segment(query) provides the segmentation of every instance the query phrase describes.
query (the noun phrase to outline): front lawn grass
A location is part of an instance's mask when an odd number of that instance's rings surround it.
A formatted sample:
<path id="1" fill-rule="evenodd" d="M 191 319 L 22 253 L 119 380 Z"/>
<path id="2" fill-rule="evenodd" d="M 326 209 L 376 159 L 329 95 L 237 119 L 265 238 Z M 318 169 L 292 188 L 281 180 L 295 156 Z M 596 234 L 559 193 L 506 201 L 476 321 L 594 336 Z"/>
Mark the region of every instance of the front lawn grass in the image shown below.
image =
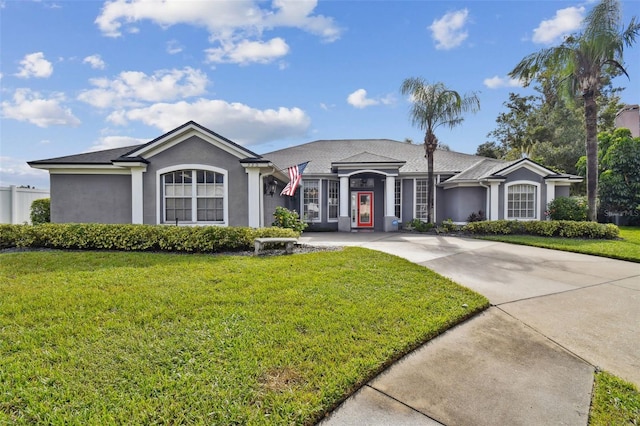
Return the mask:
<path id="1" fill-rule="evenodd" d="M 620 227 L 620 240 L 602 240 L 558 238 L 518 235 L 494 235 L 480 237 L 483 239 L 560 250 L 612 258 L 636 262 L 640 262 L 640 227 Z"/>
<path id="2" fill-rule="evenodd" d="M 311 424 L 390 363 L 417 346 L 489 305 L 485 298 L 426 269 L 397 257 L 357 247 L 338 251 L 267 257 L 189 255 L 142 253 L 48 251 L 0 254 L 0 424 L 155 424 L 159 423 L 244 424 Z"/>
<path id="3" fill-rule="evenodd" d="M 632 425 L 636 425 L 640 424 L 640 393 L 634 385 L 605 372 L 598 372 L 596 376 L 589 421 L 589 426 Z"/>

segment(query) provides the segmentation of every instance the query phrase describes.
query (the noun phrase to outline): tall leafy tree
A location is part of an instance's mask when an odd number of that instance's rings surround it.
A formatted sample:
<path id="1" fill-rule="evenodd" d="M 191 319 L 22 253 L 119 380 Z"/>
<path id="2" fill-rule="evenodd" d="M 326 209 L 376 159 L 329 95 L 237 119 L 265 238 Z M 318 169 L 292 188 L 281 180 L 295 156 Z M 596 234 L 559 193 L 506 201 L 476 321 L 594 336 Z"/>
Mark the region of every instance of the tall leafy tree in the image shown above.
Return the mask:
<path id="1" fill-rule="evenodd" d="M 506 112 L 500 113 L 496 120 L 497 127 L 486 136 L 499 140 L 504 152 L 504 159 L 512 160 L 519 158 L 525 153 L 529 158 L 534 156 L 536 146 L 540 141 L 548 139 L 549 127 L 542 123 L 542 116 L 540 113 L 539 98 L 534 96 L 528 96 L 524 97 L 510 92 L 508 101 L 504 103 L 508 110 Z"/>
<path id="2" fill-rule="evenodd" d="M 464 119 L 462 115 L 466 112 L 477 112 L 480 108 L 480 101 L 475 93 L 462 96 L 457 92 L 448 88 L 441 82 L 430 84 L 422 78 L 408 78 L 403 81 L 400 89 L 401 93 L 410 97 L 412 104 L 410 111 L 410 116 L 412 124 L 425 131 L 424 146 L 428 165 L 427 222 L 433 222 L 434 190 L 434 173 L 433 158 L 439 142 L 434 131 L 441 126 L 453 128 L 461 124 Z"/>
<path id="3" fill-rule="evenodd" d="M 545 68 L 560 69 L 562 88 L 566 93 L 580 97 L 584 104 L 584 114 L 586 138 L 587 176 L 587 196 L 589 208 L 589 220 L 597 221 L 597 186 L 598 182 L 597 115 L 598 111 L 597 100 L 602 87 L 604 75 L 614 69 L 628 76 L 623 64 L 623 49 L 632 45 L 640 32 L 640 25 L 634 16 L 626 29 L 621 26 L 622 17 L 619 0 L 601 0 L 589 13 L 583 22 L 584 28 L 582 33 L 569 37 L 559 46 L 545 49 L 529 55 L 522 59 L 510 73 L 511 77 L 530 82 Z"/>
<path id="4" fill-rule="evenodd" d="M 576 162 L 585 155 L 584 140 L 584 110 L 579 104 L 567 102 L 563 97 L 559 97 L 552 89 L 553 79 L 547 78 L 550 72 L 546 72 L 538 77 L 540 84 L 535 87 L 536 95 L 524 97 L 513 93 L 509 93 L 509 100 L 504 103 L 507 110 L 499 114 L 496 120 L 496 128 L 487 135 L 492 140 L 478 146 L 476 154 L 483 156 L 509 160 L 519 159 L 523 152 L 535 161 L 559 172 L 577 174 Z M 623 106 L 617 93 L 624 89 L 611 87 L 611 78 L 604 88 L 599 98 L 598 131 L 613 131 L 615 114 Z M 574 184 L 571 190 L 584 195 L 586 184 Z"/>
<path id="5" fill-rule="evenodd" d="M 599 133 L 599 139 L 610 139 L 605 143 L 608 147 L 602 156 L 599 194 L 604 215 L 618 214 L 625 218 L 624 222 L 634 225 L 640 223 L 640 138 L 632 138 L 630 130 L 625 128 L 617 129 L 612 133 Z"/>
<path id="6" fill-rule="evenodd" d="M 603 220 L 614 220 L 615 216 L 621 216 L 616 220 L 624 224 L 636 225 L 640 224 L 640 137 L 633 138 L 629 129 L 619 128 L 609 132 L 602 132 L 598 133 L 599 147 L 599 183 L 600 215 Z M 583 156 L 578 163 L 578 168 L 583 170 L 586 166 L 586 157 Z"/>

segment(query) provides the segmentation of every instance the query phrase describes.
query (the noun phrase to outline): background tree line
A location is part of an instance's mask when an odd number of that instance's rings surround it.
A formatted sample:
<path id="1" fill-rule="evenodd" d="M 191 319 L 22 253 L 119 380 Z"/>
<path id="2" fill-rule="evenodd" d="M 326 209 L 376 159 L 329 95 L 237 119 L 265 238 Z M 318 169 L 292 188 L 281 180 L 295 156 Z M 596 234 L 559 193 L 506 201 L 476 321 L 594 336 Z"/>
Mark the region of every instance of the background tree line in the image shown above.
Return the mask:
<path id="1" fill-rule="evenodd" d="M 579 103 L 561 96 L 553 89 L 556 84 L 551 69 L 540 75 L 541 82 L 534 87 L 536 95 L 522 96 L 512 92 L 504 105 L 508 109 L 496 118 L 496 128 L 487 135 L 488 141 L 478 146 L 476 155 L 507 160 L 517 160 L 525 155 L 535 161 L 560 173 L 578 174 L 579 170 L 577 164 L 580 158 L 585 156 L 585 139 L 584 106 Z M 613 76 L 609 76 L 599 99 L 598 128 L 599 132 L 611 132 L 615 129 L 614 121 L 616 112 L 623 107 L 618 94 L 625 89 L 612 87 L 611 82 Z M 584 193 L 584 186 L 575 189 L 579 192 Z"/>

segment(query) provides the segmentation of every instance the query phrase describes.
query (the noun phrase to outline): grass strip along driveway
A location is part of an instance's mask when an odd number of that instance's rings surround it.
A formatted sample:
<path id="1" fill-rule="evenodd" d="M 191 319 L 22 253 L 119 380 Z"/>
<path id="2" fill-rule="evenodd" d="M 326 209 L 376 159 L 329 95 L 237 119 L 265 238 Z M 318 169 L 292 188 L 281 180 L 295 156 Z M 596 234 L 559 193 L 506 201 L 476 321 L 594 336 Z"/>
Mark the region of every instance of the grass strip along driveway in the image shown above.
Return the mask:
<path id="1" fill-rule="evenodd" d="M 0 423 L 106 424 L 110 423 L 311 424 L 383 368 L 423 342 L 488 306 L 487 299 L 422 267 L 393 256 L 360 248 L 347 248 L 343 250 L 270 257 L 217 256 L 140 253 L 44 251 L 0 254 Z"/>
<path id="2" fill-rule="evenodd" d="M 582 239 L 559 238 L 519 235 L 499 235 L 483 236 L 482 239 L 532 246 L 586 254 L 635 262 L 640 262 L 640 227 L 620 227 L 620 240 Z"/>

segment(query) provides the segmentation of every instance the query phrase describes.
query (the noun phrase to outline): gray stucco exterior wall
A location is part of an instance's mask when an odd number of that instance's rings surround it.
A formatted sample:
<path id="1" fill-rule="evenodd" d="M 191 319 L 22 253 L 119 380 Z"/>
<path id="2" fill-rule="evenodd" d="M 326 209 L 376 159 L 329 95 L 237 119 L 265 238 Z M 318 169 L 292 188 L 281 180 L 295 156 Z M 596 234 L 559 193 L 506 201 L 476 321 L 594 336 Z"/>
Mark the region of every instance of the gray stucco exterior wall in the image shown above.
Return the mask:
<path id="1" fill-rule="evenodd" d="M 131 177 L 127 175 L 74 175 L 51 174 L 50 178 L 51 198 L 51 221 L 55 223 L 96 223 L 119 224 L 131 223 L 132 217 L 131 182 Z"/>
<path id="2" fill-rule="evenodd" d="M 556 186 L 555 189 L 555 197 L 569 197 L 570 195 L 570 186 Z"/>
<path id="3" fill-rule="evenodd" d="M 143 223 L 148 224 L 156 224 L 157 210 L 156 202 L 157 186 L 157 171 L 163 168 L 182 165 L 205 165 L 227 170 L 228 190 L 228 214 L 230 226 L 248 226 L 248 175 L 237 157 L 213 146 L 209 143 L 197 137 L 193 136 L 177 145 L 148 158 L 151 163 L 147 166 L 147 170 L 143 175 Z"/>
<path id="4" fill-rule="evenodd" d="M 481 211 L 486 215 L 485 209 L 486 207 L 486 189 L 481 187 L 458 187 L 444 191 L 444 202 L 438 203 L 444 205 L 444 217 L 438 217 L 438 221 L 450 219 L 456 222 L 466 222 L 471 213 L 477 213 Z"/>
<path id="5" fill-rule="evenodd" d="M 287 203 L 285 199 L 291 197 L 285 196 L 281 196 L 280 193 L 286 184 L 286 183 L 276 180 L 278 182 L 277 189 L 273 196 L 266 194 L 263 195 L 263 223 L 265 227 L 270 227 L 274 220 L 274 214 L 276 207 L 280 206 L 288 208 Z M 272 177 L 268 176 L 263 179 L 268 182 Z M 264 193 L 264 186 L 263 184 L 262 192 Z"/>
<path id="6" fill-rule="evenodd" d="M 436 186 L 435 195 L 435 222 L 441 222 L 446 219 L 450 218 L 446 204 L 448 203 L 447 195 L 449 197 L 449 193 L 445 192 L 444 188 Z"/>
<path id="7" fill-rule="evenodd" d="M 402 192 L 401 200 L 402 204 L 401 212 L 402 216 L 402 222 L 407 223 L 414 219 L 413 203 L 414 183 L 414 179 L 403 179 L 401 188 Z"/>

